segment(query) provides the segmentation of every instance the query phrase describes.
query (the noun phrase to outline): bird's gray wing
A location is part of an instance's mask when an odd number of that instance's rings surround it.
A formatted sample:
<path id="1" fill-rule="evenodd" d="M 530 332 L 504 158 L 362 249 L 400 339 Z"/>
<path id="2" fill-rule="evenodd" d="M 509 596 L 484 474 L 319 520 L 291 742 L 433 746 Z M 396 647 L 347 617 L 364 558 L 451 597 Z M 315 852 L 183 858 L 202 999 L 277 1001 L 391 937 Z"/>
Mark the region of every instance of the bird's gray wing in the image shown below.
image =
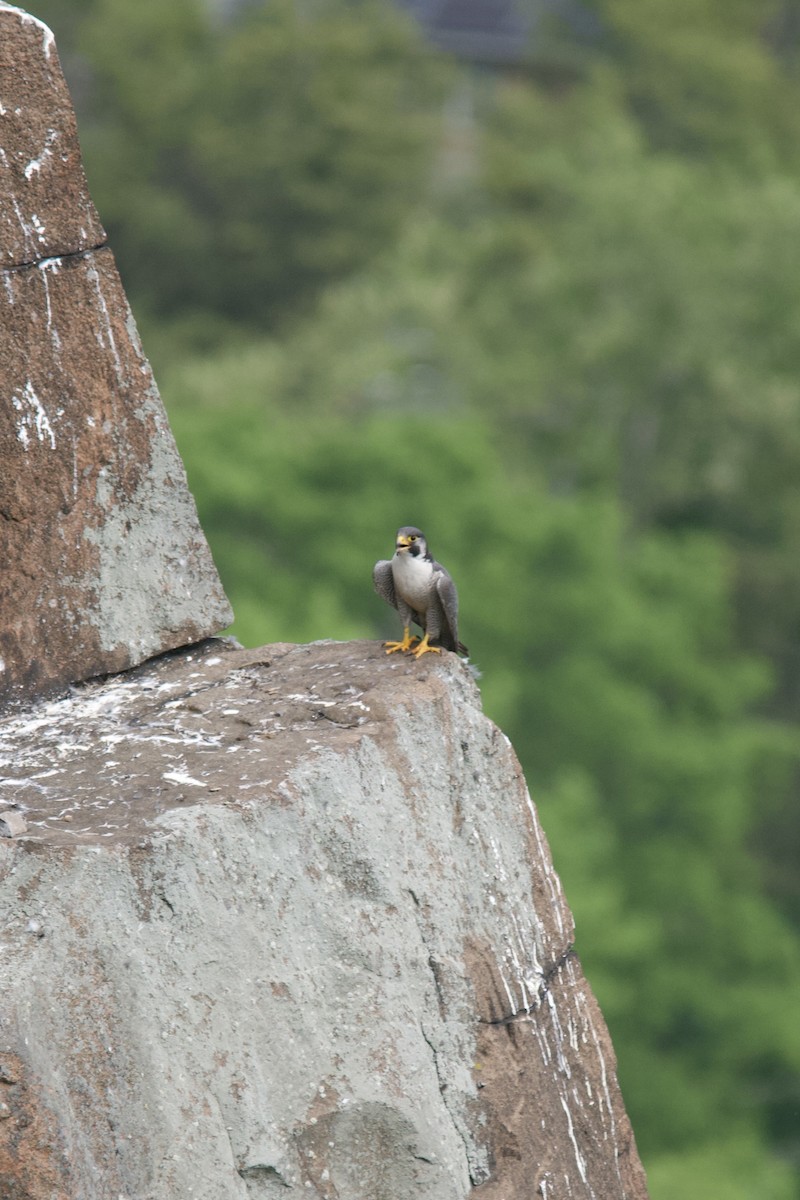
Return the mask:
<path id="1" fill-rule="evenodd" d="M 443 566 L 437 563 L 434 566 L 434 579 L 437 592 L 443 611 L 448 633 L 452 642 L 452 648 L 448 643 L 447 638 L 443 639 L 446 648 L 457 649 L 459 644 L 457 624 L 458 620 L 458 599 L 456 587 L 452 578 Z"/>
<path id="2" fill-rule="evenodd" d="M 376 593 L 395 609 L 397 608 L 397 599 L 395 591 L 391 560 L 380 560 L 375 565 L 373 571 L 373 582 Z"/>

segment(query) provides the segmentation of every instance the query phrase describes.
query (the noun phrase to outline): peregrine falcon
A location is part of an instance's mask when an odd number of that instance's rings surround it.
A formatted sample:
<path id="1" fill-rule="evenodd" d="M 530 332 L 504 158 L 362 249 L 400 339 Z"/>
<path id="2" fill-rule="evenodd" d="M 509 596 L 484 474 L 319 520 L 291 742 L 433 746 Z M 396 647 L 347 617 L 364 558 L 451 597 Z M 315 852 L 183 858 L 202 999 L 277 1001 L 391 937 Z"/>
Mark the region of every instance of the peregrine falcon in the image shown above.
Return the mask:
<path id="1" fill-rule="evenodd" d="M 397 531 L 394 558 L 377 562 L 373 570 L 373 581 L 376 592 L 399 612 L 404 628 L 402 642 L 386 641 L 385 646 L 387 655 L 397 651 L 409 651 L 417 658 L 428 652 L 440 653 L 442 647 L 467 656 L 468 650 L 458 639 L 457 623 L 458 599 L 455 584 L 446 569 L 432 558 L 424 533 L 414 527 L 402 527 Z M 423 639 L 409 633 L 413 621 L 424 631 Z"/>

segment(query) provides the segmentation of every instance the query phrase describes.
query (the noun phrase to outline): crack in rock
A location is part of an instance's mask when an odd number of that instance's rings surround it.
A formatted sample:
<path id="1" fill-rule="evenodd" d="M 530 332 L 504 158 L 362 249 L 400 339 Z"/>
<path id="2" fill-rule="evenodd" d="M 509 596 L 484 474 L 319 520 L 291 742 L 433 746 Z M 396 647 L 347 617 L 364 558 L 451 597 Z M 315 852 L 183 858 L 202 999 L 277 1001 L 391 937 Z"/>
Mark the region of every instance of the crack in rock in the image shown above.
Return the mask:
<path id="1" fill-rule="evenodd" d="M 493 1027 L 500 1027 L 507 1026 L 519 1021 L 531 1020 L 540 1007 L 550 991 L 554 980 L 570 961 L 576 958 L 574 946 L 570 944 L 563 953 L 542 975 L 537 994 L 536 1003 L 531 1007 L 524 1007 L 501 1017 L 490 1019 L 479 1017 L 478 1019 L 481 1024 Z"/>
<path id="2" fill-rule="evenodd" d="M 26 271 L 34 267 L 40 267 L 49 263 L 70 260 L 77 260 L 89 258 L 98 251 L 108 248 L 109 244 L 107 239 L 92 245 L 74 250 L 66 250 L 59 252 L 50 251 L 38 257 L 9 264 L 0 269 L 3 274 L 11 274 Z"/>

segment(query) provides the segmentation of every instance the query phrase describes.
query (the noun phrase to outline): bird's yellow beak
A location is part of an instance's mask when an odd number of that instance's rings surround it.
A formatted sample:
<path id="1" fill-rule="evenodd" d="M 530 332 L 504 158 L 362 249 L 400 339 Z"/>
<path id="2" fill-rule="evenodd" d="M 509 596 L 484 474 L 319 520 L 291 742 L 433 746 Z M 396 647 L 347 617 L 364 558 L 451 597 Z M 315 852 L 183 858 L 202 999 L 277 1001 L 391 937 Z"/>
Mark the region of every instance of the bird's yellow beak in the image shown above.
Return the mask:
<path id="1" fill-rule="evenodd" d="M 396 548 L 398 550 L 407 548 L 411 543 L 412 539 L 405 535 L 398 537 L 396 543 Z"/>

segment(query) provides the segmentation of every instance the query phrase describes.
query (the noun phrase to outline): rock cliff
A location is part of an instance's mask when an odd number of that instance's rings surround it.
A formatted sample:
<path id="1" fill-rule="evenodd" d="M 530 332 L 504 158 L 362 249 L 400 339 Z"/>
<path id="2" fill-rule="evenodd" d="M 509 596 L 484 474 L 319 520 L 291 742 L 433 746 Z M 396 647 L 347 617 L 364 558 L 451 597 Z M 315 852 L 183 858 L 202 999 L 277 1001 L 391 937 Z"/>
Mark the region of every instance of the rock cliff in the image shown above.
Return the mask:
<path id="1" fill-rule="evenodd" d="M 10 1200 L 228 1198 L 301 1194 L 325 1200 L 511 1200 L 646 1197 L 644 1180 L 617 1084 L 609 1035 L 572 949 L 573 924 L 509 741 L 481 713 L 475 682 L 454 655 L 417 661 L 385 656 L 378 643 L 324 643 L 243 651 L 213 640 L 14 716 L 0 724 L 2 791 L 27 821 L 27 834 L 0 842 L 0 961 L 5 982 L 0 1029 L 0 1095 L 7 1119 L 0 1123 L 0 1193 Z"/>
<path id="2" fill-rule="evenodd" d="M 645 1200 L 647 1188 L 619 1091 L 608 1033 L 574 953 L 572 921 L 508 739 L 483 716 L 470 670 L 453 655 L 388 658 L 376 642 L 279 645 L 248 652 L 208 635 L 229 619 L 165 418 L 80 169 L 73 117 L 49 31 L 25 13 L 0 3 L 0 232 L 2 236 L 0 486 L 0 704 L 0 1080 L 0 1196 L 5 1200 L 224 1200 L 302 1195 L 321 1200 Z"/>
<path id="3" fill-rule="evenodd" d="M 0 3 L 0 396 L 0 560 L 4 572 L 0 597 L 0 705 L 59 690 L 65 684 L 132 665 L 152 655 L 217 632 L 232 619 L 199 524 L 177 450 L 83 174 L 74 117 L 51 31 L 25 12 Z"/>

